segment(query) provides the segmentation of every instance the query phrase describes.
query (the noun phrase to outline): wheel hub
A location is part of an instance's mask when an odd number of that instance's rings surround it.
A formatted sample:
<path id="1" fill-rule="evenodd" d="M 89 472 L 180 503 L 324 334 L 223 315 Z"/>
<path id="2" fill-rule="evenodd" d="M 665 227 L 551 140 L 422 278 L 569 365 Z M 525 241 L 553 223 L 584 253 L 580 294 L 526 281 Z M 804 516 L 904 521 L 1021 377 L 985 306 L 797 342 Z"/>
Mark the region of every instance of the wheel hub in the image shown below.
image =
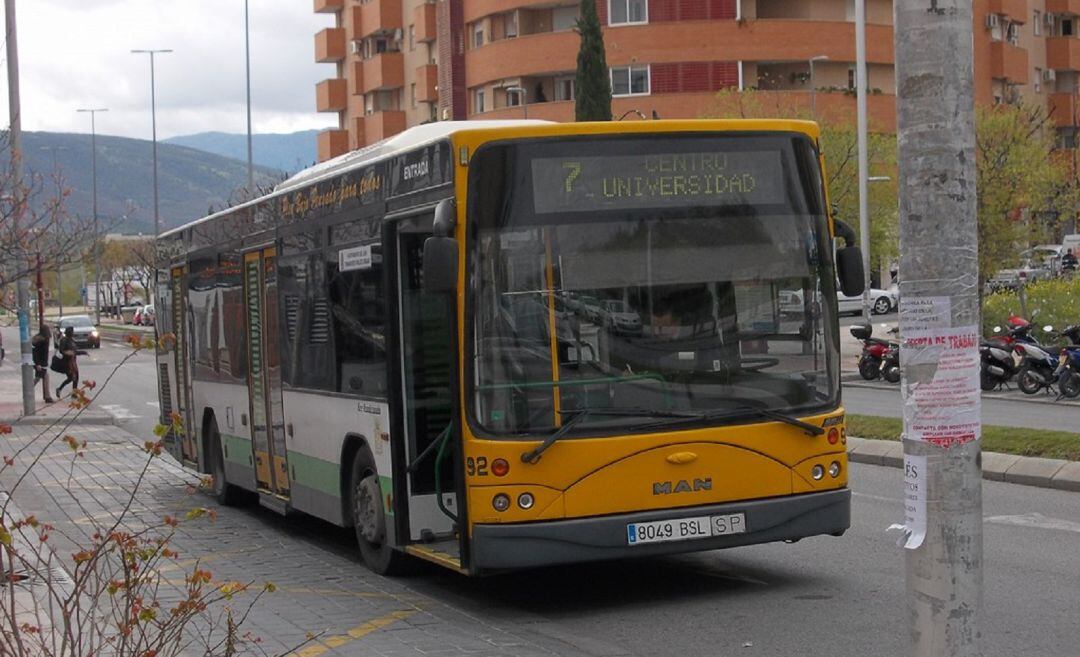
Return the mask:
<path id="1" fill-rule="evenodd" d="M 383 534 L 383 518 L 379 486 L 375 476 L 367 476 L 357 486 L 355 497 L 354 520 L 359 533 L 368 543 L 377 544 L 381 543 Z"/>

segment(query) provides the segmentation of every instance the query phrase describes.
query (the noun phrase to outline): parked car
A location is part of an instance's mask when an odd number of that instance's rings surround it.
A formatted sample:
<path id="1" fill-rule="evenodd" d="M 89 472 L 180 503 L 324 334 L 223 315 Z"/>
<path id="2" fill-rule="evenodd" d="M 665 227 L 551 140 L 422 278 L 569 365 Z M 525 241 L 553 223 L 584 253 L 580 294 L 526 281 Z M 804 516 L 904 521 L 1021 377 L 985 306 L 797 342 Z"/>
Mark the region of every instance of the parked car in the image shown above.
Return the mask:
<path id="1" fill-rule="evenodd" d="M 68 327 L 73 327 L 73 338 L 77 347 L 100 348 L 100 333 L 88 315 L 62 316 L 57 323 L 55 339 L 57 344 Z"/>
<path id="2" fill-rule="evenodd" d="M 139 324 L 143 326 L 154 326 L 156 317 L 155 312 L 155 306 L 151 304 L 143 307 L 142 311 L 139 315 L 140 320 Z"/>
<path id="3" fill-rule="evenodd" d="M 1052 275 L 1049 269 L 1026 266 L 1019 268 L 1001 269 L 986 281 L 986 291 L 991 293 L 1002 290 L 1015 290 L 1019 285 L 1022 278 L 1027 284 L 1042 279 L 1049 279 Z"/>
<path id="4" fill-rule="evenodd" d="M 885 314 L 898 309 L 898 294 L 896 290 L 884 290 L 871 288 L 870 293 L 871 314 Z M 804 312 L 803 295 L 802 290 L 780 290 L 779 295 L 779 308 L 782 315 L 800 315 Z M 850 297 L 845 295 L 837 287 L 838 313 L 862 314 L 862 295 Z"/>
<path id="5" fill-rule="evenodd" d="M 1060 271 L 1060 261 L 1061 257 L 1064 253 L 1063 247 L 1059 245 L 1044 244 L 1027 249 L 1020 254 L 1021 261 L 1027 263 L 1030 267 L 1049 271 L 1051 275 L 1056 276 Z"/>
<path id="6" fill-rule="evenodd" d="M 619 334 L 640 335 L 642 331 L 642 324 L 640 315 L 621 300 L 604 300 L 601 305 L 604 327 L 611 332 Z"/>
<path id="7" fill-rule="evenodd" d="M 603 314 L 602 310 L 601 303 L 597 298 L 590 296 L 582 296 L 579 298 L 580 304 L 578 312 L 586 319 L 595 323 L 600 323 Z"/>

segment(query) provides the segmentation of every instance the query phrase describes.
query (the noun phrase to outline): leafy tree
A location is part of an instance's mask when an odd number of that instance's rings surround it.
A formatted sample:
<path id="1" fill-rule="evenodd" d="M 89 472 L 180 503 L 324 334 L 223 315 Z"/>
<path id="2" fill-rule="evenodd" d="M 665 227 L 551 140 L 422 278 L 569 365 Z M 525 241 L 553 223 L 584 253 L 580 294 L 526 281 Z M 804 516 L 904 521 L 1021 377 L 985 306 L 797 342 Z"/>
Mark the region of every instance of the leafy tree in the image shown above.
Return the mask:
<path id="1" fill-rule="evenodd" d="M 601 28 L 596 8 L 596 0 L 583 0 L 581 4 L 581 17 L 577 21 L 577 30 L 581 37 L 575 80 L 575 121 L 608 121 L 612 120 L 611 101 L 611 88 Z"/>
<path id="2" fill-rule="evenodd" d="M 1077 186 L 1069 172 L 1071 152 L 1056 149 L 1055 131 L 1047 113 L 1042 107 L 1020 104 L 978 108 L 976 112 L 978 251 L 981 290 L 986 279 L 1002 268 L 1018 264 L 1018 253 L 1027 244 L 1047 239 L 1062 219 L 1075 210 L 1078 200 Z"/>
<path id="3" fill-rule="evenodd" d="M 894 134 L 870 131 L 868 135 L 869 176 L 889 179 L 869 184 L 870 263 L 872 272 L 880 272 L 883 286 L 889 285 L 888 267 L 898 256 L 898 229 L 896 139 Z M 854 120 L 835 116 L 819 117 L 817 121 L 821 129 L 820 145 L 825 162 L 828 196 L 836 217 L 848 223 L 858 232 L 859 215 L 857 129 Z M 710 118 L 765 118 L 810 119 L 808 111 L 785 103 L 782 95 L 750 90 L 742 91 L 731 89 L 718 92 L 711 107 L 703 115 Z"/>

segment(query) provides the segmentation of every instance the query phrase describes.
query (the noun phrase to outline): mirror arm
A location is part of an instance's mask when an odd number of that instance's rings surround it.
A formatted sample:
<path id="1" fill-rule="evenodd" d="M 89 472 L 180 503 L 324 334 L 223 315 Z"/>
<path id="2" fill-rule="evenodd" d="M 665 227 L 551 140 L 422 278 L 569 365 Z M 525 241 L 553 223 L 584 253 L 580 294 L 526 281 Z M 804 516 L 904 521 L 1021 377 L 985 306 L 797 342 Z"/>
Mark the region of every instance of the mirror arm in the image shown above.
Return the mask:
<path id="1" fill-rule="evenodd" d="M 853 228 L 844 221 L 833 218 L 836 235 L 844 240 L 846 247 L 851 247 L 858 246 L 857 241 L 856 234 Z"/>

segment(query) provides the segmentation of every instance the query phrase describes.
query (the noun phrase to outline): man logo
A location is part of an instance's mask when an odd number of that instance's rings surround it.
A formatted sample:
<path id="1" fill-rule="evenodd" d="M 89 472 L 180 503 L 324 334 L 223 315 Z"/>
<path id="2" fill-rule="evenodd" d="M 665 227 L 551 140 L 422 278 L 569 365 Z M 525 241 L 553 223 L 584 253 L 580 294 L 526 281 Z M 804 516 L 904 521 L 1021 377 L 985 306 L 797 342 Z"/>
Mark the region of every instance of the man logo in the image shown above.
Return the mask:
<path id="1" fill-rule="evenodd" d="M 653 482 L 653 495 L 666 495 L 676 493 L 682 493 L 712 490 L 712 481 L 710 476 L 702 479 L 694 478 L 692 484 L 686 480 L 680 480 L 676 482 Z"/>

